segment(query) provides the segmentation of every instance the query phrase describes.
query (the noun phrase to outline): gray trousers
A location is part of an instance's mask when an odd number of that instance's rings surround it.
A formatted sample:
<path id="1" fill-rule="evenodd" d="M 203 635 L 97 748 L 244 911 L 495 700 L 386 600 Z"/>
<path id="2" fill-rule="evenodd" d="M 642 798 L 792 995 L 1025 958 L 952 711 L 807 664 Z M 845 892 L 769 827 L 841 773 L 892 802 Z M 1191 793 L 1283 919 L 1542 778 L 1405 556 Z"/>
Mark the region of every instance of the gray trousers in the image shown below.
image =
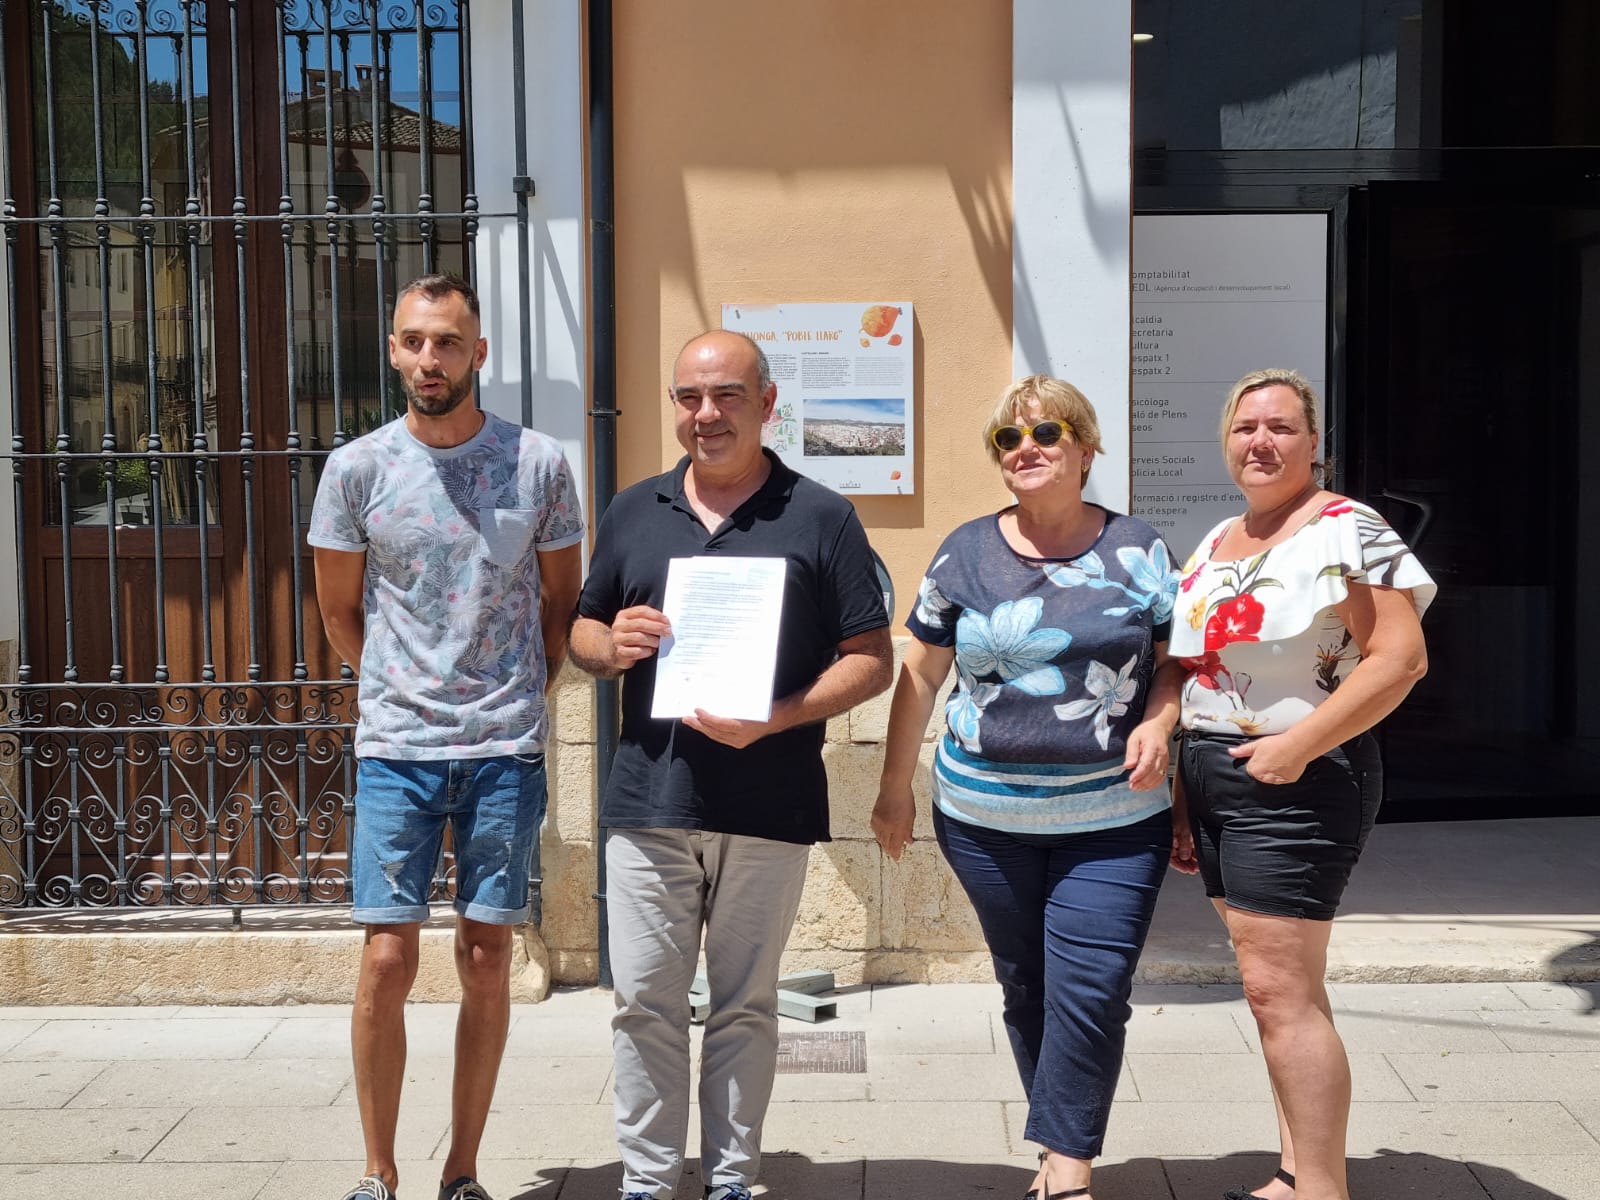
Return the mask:
<path id="1" fill-rule="evenodd" d="M 701 1172 L 705 1186 L 754 1183 L 760 1160 L 760 1133 L 772 1091 L 777 1049 L 776 989 L 780 957 L 798 911 L 810 847 L 758 838 L 678 829 L 612 829 L 606 845 L 609 940 L 616 1010 L 613 1020 L 615 1123 L 626 1193 L 641 1192 L 666 1200 L 675 1192 L 685 1157 L 691 1072 L 689 995 L 703 939 L 710 999 L 701 1055 Z"/>

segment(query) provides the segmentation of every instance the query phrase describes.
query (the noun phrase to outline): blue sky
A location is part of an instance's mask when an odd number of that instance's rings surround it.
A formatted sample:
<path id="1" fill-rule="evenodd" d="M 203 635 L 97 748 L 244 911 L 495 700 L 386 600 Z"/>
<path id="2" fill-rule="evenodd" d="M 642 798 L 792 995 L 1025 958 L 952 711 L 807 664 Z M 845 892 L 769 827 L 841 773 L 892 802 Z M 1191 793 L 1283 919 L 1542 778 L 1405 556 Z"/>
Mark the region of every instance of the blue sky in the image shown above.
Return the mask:
<path id="1" fill-rule="evenodd" d="M 885 423 L 903 423 L 905 418 L 905 402 L 904 398 L 884 399 L 864 399 L 830 398 L 826 399 L 808 399 L 804 402 L 803 417 L 807 420 L 849 420 Z"/>

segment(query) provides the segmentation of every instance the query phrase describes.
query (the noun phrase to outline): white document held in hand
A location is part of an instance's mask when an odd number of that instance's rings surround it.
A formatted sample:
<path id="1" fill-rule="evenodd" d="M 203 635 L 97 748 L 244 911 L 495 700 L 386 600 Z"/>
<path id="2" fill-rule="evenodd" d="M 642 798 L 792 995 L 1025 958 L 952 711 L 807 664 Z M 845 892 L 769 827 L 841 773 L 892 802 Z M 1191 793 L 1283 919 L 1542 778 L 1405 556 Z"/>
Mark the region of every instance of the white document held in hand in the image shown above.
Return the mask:
<path id="1" fill-rule="evenodd" d="M 709 555 L 670 559 L 662 609 L 673 631 L 659 646 L 652 710 L 653 718 L 676 718 L 692 715 L 697 708 L 718 717 L 764 721 L 770 716 L 787 560 L 780 557 L 725 557 Z"/>

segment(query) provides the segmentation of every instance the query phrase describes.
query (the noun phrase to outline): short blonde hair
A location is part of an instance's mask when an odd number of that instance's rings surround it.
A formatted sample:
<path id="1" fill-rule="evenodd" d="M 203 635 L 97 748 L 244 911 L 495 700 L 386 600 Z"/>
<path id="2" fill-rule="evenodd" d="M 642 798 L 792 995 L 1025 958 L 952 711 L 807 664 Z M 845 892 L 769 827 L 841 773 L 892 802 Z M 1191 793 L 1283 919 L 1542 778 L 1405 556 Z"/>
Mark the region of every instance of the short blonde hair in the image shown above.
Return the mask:
<path id="1" fill-rule="evenodd" d="M 1249 372 L 1232 387 L 1225 401 L 1219 427 L 1219 437 L 1225 449 L 1233 420 L 1244 396 L 1250 392 L 1271 386 L 1284 386 L 1294 391 L 1300 400 L 1303 416 L 1312 437 L 1318 434 L 1318 398 L 1309 381 L 1297 371 L 1289 368 L 1265 368 Z"/>
<path id="2" fill-rule="evenodd" d="M 1086 454 L 1082 477 L 1086 480 L 1094 457 L 1103 452 L 1097 418 L 1091 402 L 1071 383 L 1043 374 L 1034 374 L 1019 380 L 1004 390 L 997 399 L 984 429 L 983 437 L 985 449 L 992 461 L 998 465 L 1002 456 L 993 441 L 993 434 L 1000 426 L 1013 423 L 1024 416 L 1029 406 L 1036 403 L 1042 420 L 1056 420 L 1067 426 L 1067 436 Z"/>

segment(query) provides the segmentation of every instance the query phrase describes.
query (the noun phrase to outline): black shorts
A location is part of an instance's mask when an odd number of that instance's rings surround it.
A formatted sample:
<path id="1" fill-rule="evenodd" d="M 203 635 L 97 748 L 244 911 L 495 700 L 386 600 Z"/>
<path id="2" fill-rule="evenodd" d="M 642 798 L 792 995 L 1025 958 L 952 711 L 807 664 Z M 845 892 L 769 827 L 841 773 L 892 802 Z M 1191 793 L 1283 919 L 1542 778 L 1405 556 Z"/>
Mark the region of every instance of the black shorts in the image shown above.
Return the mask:
<path id="1" fill-rule="evenodd" d="M 1331 921 L 1376 817 L 1382 794 L 1381 766 L 1376 740 L 1366 732 L 1310 762 L 1299 780 L 1287 785 L 1262 784 L 1247 773 L 1244 759 L 1230 757 L 1228 749 L 1249 740 L 1243 736 L 1183 734 L 1179 770 L 1207 896 L 1224 898 L 1229 906 L 1257 913 Z"/>

